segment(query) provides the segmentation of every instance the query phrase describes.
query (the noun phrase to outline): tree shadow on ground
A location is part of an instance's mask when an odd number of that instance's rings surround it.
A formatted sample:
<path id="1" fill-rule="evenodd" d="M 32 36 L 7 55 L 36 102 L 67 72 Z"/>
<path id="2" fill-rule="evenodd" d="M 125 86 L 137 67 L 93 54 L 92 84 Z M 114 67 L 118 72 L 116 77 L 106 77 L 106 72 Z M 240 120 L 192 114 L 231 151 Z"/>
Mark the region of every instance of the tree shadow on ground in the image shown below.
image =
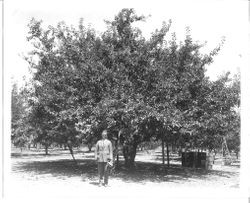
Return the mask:
<path id="1" fill-rule="evenodd" d="M 212 176 L 216 177 L 220 177 L 229 178 L 235 175 L 237 175 L 237 172 L 233 172 L 214 170 L 196 169 L 183 167 L 180 165 L 176 165 L 172 164 L 168 167 L 161 164 L 141 162 L 136 162 L 136 169 L 134 170 L 126 170 L 125 168 L 121 168 L 120 170 L 116 172 L 115 176 L 120 177 L 123 181 L 132 182 L 130 181 L 143 182 L 141 183 L 149 181 L 152 182 L 178 182 L 182 180 L 189 181 L 193 180 L 194 179 L 201 180 L 205 180 Z"/>
<path id="2" fill-rule="evenodd" d="M 25 157 L 32 158 L 38 158 L 52 156 L 58 156 L 67 155 L 71 156 L 70 152 L 67 148 L 66 150 L 62 149 L 60 150 L 49 150 L 48 154 L 45 154 L 44 150 L 33 150 L 22 152 L 12 152 L 11 154 L 11 158 L 21 158 Z M 90 156 L 89 153 L 92 153 L 88 151 L 79 150 L 75 149 L 74 152 L 75 156 L 76 154 L 85 155 L 86 154 Z"/>
<path id="3" fill-rule="evenodd" d="M 55 156 L 70 155 L 70 152 L 69 154 L 68 150 L 64 152 L 63 152 L 59 154 L 60 153 L 56 154 L 52 153 L 45 154 L 44 152 L 38 153 L 21 153 L 23 154 L 19 153 L 11 153 L 11 158 L 26 158 L 24 157 L 33 158 L 39 158 L 44 157 Z"/>
<path id="4" fill-rule="evenodd" d="M 209 171 L 202 169 L 185 168 L 178 165 L 170 165 L 170 167 L 165 166 L 165 167 L 161 164 L 155 163 L 141 162 L 137 161 L 135 169 L 127 169 L 123 166 L 122 168 L 123 162 L 120 162 L 121 167 L 115 169 L 111 176 L 111 177 L 119 179 L 125 182 L 134 182 L 138 183 L 143 184 L 147 182 L 178 182 L 182 180 L 187 181 L 191 181 L 191 179 L 204 180 L 209 179 L 212 174 L 214 178 L 219 177 L 229 178 L 233 176 L 238 174 L 238 172 L 233 172 L 214 170 Z M 77 160 L 79 165 L 75 165 L 73 161 L 69 159 L 60 159 L 62 160 L 46 161 L 42 161 L 20 162 L 12 166 L 12 171 L 15 173 L 23 173 L 21 172 L 32 174 L 36 176 L 51 175 L 58 178 L 63 179 L 74 177 L 81 177 L 82 181 L 88 181 L 94 185 L 96 185 L 97 175 L 97 165 L 94 160 L 86 159 Z"/>

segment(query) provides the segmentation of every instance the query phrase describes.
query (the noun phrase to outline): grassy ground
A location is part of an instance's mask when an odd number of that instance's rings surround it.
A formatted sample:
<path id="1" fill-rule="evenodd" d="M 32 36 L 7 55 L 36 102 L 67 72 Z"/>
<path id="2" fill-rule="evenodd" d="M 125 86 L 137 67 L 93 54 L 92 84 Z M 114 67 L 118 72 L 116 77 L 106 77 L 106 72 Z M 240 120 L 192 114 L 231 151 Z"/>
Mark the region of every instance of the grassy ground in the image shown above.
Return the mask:
<path id="1" fill-rule="evenodd" d="M 78 166 L 73 163 L 71 156 L 67 150 L 50 150 L 50 154 L 45 156 L 43 151 L 33 150 L 20 152 L 20 150 L 13 150 L 11 158 L 12 166 L 10 190 L 9 195 L 13 194 L 14 189 L 16 196 L 25 196 L 29 194 L 43 194 L 47 196 L 81 196 L 95 194 L 97 189 L 101 193 L 108 188 L 98 188 L 97 167 L 94 157 L 94 153 L 80 150 L 76 152 L 75 156 L 78 162 Z M 181 167 L 181 159 L 176 155 L 171 157 L 170 167 L 162 166 L 161 161 L 161 148 L 149 151 L 139 151 L 136 157 L 136 166 L 134 170 L 128 170 L 122 166 L 110 176 L 110 181 L 109 194 L 114 193 L 118 188 L 120 192 L 123 189 L 132 192 L 140 188 L 143 190 L 147 188 L 161 189 L 182 188 L 223 188 L 227 189 L 239 187 L 239 172 L 240 168 L 239 163 L 229 166 L 223 166 L 219 164 L 214 165 L 212 170 L 185 168 Z"/>

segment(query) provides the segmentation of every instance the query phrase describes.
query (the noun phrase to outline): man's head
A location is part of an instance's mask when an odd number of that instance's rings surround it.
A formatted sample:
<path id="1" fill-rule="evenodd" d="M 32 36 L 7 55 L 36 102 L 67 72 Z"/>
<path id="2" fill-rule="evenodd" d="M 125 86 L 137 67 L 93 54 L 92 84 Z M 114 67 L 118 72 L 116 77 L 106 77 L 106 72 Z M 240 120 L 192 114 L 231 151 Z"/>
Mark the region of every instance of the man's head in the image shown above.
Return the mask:
<path id="1" fill-rule="evenodd" d="M 107 130 L 103 130 L 102 133 L 102 139 L 107 139 Z"/>

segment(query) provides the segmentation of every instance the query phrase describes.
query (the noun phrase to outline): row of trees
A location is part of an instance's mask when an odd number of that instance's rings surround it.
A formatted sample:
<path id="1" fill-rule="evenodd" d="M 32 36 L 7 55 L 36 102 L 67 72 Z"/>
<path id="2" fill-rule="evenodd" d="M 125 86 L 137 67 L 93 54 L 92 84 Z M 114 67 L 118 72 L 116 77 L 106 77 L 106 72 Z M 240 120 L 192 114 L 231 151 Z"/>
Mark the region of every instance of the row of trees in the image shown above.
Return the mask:
<path id="1" fill-rule="evenodd" d="M 33 72 L 32 88 L 26 94 L 25 99 L 28 103 L 21 117 L 15 98 L 17 94 L 14 86 L 12 97 L 12 128 L 13 142 L 17 143 L 21 140 L 33 140 L 43 144 L 46 148 L 53 143 L 67 145 L 73 157 L 73 147 L 79 145 L 83 140 L 90 145 L 98 140 L 101 130 L 105 128 L 109 129 L 109 138 L 122 147 L 126 166 L 133 166 L 138 145 L 145 142 L 161 140 L 164 146 L 168 148 L 169 144 L 179 147 L 184 147 L 187 143 L 194 148 L 214 150 L 220 148 L 224 137 L 230 140 L 230 149 L 239 150 L 239 130 L 240 120 L 238 111 L 240 94 L 240 87 L 239 78 L 230 79 L 229 74 L 225 74 L 215 81 L 211 81 L 205 75 L 206 67 L 213 62 L 213 58 L 219 53 L 222 43 L 208 54 L 201 54 L 201 50 L 204 45 L 193 41 L 187 28 L 186 39 L 178 44 L 174 33 L 169 36 L 170 23 L 163 23 L 161 28 L 155 31 L 148 40 L 143 37 L 141 31 L 132 24 L 145 20 L 145 16 L 138 16 L 133 9 L 122 9 L 113 21 L 107 21 L 107 30 L 98 36 L 91 27 L 85 27 L 81 18 L 78 28 L 68 26 L 62 22 L 55 27 L 50 26 L 44 30 L 42 22 L 34 19 L 30 21 L 27 40 L 33 45 L 34 49 L 26 58 Z"/>

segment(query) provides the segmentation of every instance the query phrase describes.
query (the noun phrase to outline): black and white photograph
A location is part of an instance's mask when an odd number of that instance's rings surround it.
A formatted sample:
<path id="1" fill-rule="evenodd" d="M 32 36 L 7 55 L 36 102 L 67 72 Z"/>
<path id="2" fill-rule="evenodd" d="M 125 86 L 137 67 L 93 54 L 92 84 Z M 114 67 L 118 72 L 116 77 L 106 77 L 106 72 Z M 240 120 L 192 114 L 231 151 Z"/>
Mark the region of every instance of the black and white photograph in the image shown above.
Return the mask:
<path id="1" fill-rule="evenodd" d="M 2 40 L 1 44 L 3 53 L 1 57 L 2 72 L 2 138 L 1 142 L 2 168 L 2 199 L 6 201 L 45 202 L 69 201 L 86 202 L 128 202 L 133 201 L 150 202 L 154 201 L 183 202 L 246 202 L 250 200 L 248 148 L 249 138 L 249 112 L 247 86 L 249 67 L 249 48 L 250 28 L 249 1 L 213 0 L 209 1 L 187 0 L 148 0 L 144 1 L 84 0 L 61 1 L 57 0 L 7 0 L 1 2 Z"/>

